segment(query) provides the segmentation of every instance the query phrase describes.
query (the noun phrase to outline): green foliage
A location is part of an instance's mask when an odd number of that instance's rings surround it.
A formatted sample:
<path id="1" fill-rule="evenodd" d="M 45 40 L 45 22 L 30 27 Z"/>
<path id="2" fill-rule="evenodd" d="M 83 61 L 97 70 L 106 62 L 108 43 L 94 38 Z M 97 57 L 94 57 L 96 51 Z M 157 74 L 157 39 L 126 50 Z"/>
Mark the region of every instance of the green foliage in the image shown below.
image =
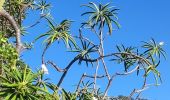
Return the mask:
<path id="1" fill-rule="evenodd" d="M 73 38 L 70 33 L 70 29 L 71 21 L 69 20 L 63 20 L 60 24 L 56 25 L 52 23 L 48 18 L 47 20 L 49 24 L 50 30 L 47 32 L 41 35 L 35 39 L 35 41 L 43 37 L 47 36 L 47 39 L 44 41 L 46 45 L 45 49 L 47 49 L 50 45 L 56 41 L 63 40 L 67 48 L 68 47 L 70 46 L 70 48 L 72 43 L 74 46 L 75 47 L 77 47 L 75 40 Z"/>
<path id="2" fill-rule="evenodd" d="M 118 18 L 116 14 L 118 13 L 115 11 L 119 10 L 116 8 L 110 7 L 110 3 L 108 3 L 104 5 L 101 4 L 97 5 L 95 3 L 91 2 L 87 5 L 82 5 L 91 9 L 91 11 L 86 12 L 82 14 L 82 16 L 85 15 L 89 15 L 89 23 L 93 24 L 94 26 L 98 24 L 99 24 L 99 28 L 103 27 L 106 23 L 106 26 L 107 24 L 109 31 L 110 36 L 112 33 L 113 28 L 112 27 L 112 23 L 114 23 L 119 29 L 120 27 L 120 26 L 118 22 L 116 21 Z"/>
<path id="3" fill-rule="evenodd" d="M 9 43 L 8 44 L 8 39 L 4 37 L 3 36 L 1 32 L 0 37 L 0 67 L 5 66 L 7 66 L 11 68 L 14 68 L 18 59 L 18 54 L 15 48 Z"/>
<path id="4" fill-rule="evenodd" d="M 165 55 L 165 51 L 163 49 L 161 44 L 159 42 L 159 44 L 154 41 L 156 40 L 152 39 L 151 38 L 150 42 L 144 42 L 144 45 L 141 47 L 148 49 L 143 53 L 149 56 L 147 57 L 154 56 L 158 56 L 160 58 L 162 55 L 165 59 L 166 58 Z"/>
<path id="5" fill-rule="evenodd" d="M 62 92 L 63 90 L 62 96 L 62 100 L 76 100 L 77 96 L 76 93 L 74 93 L 66 92 L 63 88 Z"/>
<path id="6" fill-rule="evenodd" d="M 50 91 L 49 93 L 48 88 L 54 89 L 52 88 L 52 84 L 47 82 L 47 83 L 42 80 L 40 80 L 39 77 L 42 77 L 42 74 L 40 70 L 38 73 L 33 73 L 26 65 L 21 67 L 23 67 L 23 69 L 19 68 L 22 66 L 17 67 L 16 69 L 12 69 L 5 67 L 3 67 L 4 73 L 3 75 L 0 75 L 0 82 L 1 80 L 0 87 L 0 97 L 5 99 L 6 100 L 59 100 L 59 99 L 58 95 L 50 94 Z M 35 80 L 39 79 L 38 81 Z"/>
<path id="7" fill-rule="evenodd" d="M 0 0 L 0 12 L 3 8 L 3 5 L 5 1 L 6 0 Z"/>
<path id="8" fill-rule="evenodd" d="M 122 51 L 122 54 L 119 55 L 121 56 L 117 56 L 117 58 L 116 59 L 112 59 L 111 61 L 115 61 L 119 63 L 123 63 L 125 68 L 124 68 L 127 73 L 127 71 L 128 69 L 135 64 L 137 60 L 136 59 L 132 59 L 132 58 L 125 54 L 124 55 L 123 52 L 126 53 L 133 53 L 135 48 L 133 47 L 126 47 L 123 45 L 119 46 L 117 45 L 116 47 L 119 53 L 120 51 L 120 54 Z"/>
<path id="9" fill-rule="evenodd" d="M 44 0 L 40 0 L 36 5 L 35 3 L 36 9 L 36 10 L 40 10 L 41 12 L 41 14 L 43 14 L 47 12 L 47 14 L 50 7 L 50 4 L 48 3 Z"/>
<path id="10" fill-rule="evenodd" d="M 142 55 L 146 56 L 147 59 L 151 61 L 150 62 L 151 64 L 146 68 L 146 72 L 145 76 L 147 77 L 150 72 L 153 72 L 155 80 L 156 80 L 156 85 L 160 85 L 158 83 L 158 79 L 159 77 L 160 81 L 162 81 L 161 79 L 161 75 L 157 68 L 160 63 L 160 58 L 162 55 L 165 59 L 166 57 L 166 53 L 163 49 L 162 47 L 163 45 L 159 43 L 155 43 L 157 42 L 153 39 L 151 39 L 150 42 L 144 42 L 144 43 L 142 47 L 147 49 L 146 50 Z"/>
<path id="11" fill-rule="evenodd" d="M 82 37 L 80 38 L 81 46 L 82 47 L 77 46 L 79 47 L 75 48 L 75 50 L 71 50 L 70 52 L 74 52 L 78 53 L 77 57 L 79 60 L 78 64 L 81 64 L 84 59 L 91 59 L 90 54 L 93 53 L 94 53 L 98 50 L 96 48 L 98 47 L 95 45 L 93 45 L 89 42 L 82 39 Z M 88 65 L 88 63 L 90 62 L 86 61 L 85 60 L 87 67 Z M 93 66 L 92 62 L 91 63 Z"/>
<path id="12" fill-rule="evenodd" d="M 0 82 L 1 91 L 0 93 L 1 97 L 5 97 L 6 100 L 10 99 L 12 100 L 21 99 L 25 100 L 26 99 L 30 100 L 35 99 L 39 100 L 38 99 L 39 95 L 36 94 L 36 92 L 43 92 L 41 93 L 45 92 L 46 94 L 46 91 L 40 88 L 33 84 L 33 80 L 40 75 L 38 74 L 33 74 L 30 69 L 29 70 L 26 66 L 24 69 L 25 70 L 18 70 L 17 68 L 13 70 L 11 69 L 9 69 L 5 67 L 3 67 L 5 74 L 3 77 L 2 75 L 0 76 L 1 84 Z"/>
<path id="13" fill-rule="evenodd" d="M 162 55 L 165 59 L 165 52 L 160 44 L 161 43 L 155 43 L 157 42 L 153 39 L 152 38 L 150 42 L 142 42 L 145 43 L 141 46 L 142 48 L 140 49 L 144 49 L 144 52 L 139 52 L 139 49 L 132 47 L 125 47 L 124 45 L 118 46 L 116 46 L 116 47 L 118 51 L 119 52 L 114 54 L 114 59 L 111 59 L 111 61 L 115 61 L 120 64 L 121 63 L 123 63 L 125 68 L 126 73 L 127 72 L 129 68 L 134 67 L 132 66 L 137 66 L 137 75 L 140 73 L 138 72 L 144 70 L 144 75 L 142 76 L 146 77 L 152 72 L 154 76 L 156 83 L 157 86 L 159 82 L 158 80 L 159 78 L 162 83 L 161 76 L 161 75 L 157 68 L 157 67 L 160 63 L 160 58 Z"/>

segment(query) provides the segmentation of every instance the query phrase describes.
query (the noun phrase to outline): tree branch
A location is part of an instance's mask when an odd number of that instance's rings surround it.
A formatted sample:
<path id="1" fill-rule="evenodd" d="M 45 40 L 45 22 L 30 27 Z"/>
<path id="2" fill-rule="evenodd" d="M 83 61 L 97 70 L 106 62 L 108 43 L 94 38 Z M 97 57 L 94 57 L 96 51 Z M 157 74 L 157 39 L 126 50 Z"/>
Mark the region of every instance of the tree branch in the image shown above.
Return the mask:
<path id="1" fill-rule="evenodd" d="M 81 83 L 85 77 L 92 78 L 102 78 L 106 77 L 106 75 L 96 76 L 97 77 L 89 75 L 88 76 L 85 72 L 81 77 L 79 82 L 77 86 L 76 93 L 78 91 Z"/>
<path id="2" fill-rule="evenodd" d="M 51 61 L 48 61 L 47 64 L 51 64 L 58 72 L 65 72 L 67 70 L 59 68 L 56 64 Z"/>
<path id="3" fill-rule="evenodd" d="M 71 68 L 72 64 L 74 64 L 74 61 L 75 63 L 78 59 L 78 57 L 75 57 L 67 66 L 65 69 L 65 70 L 59 81 L 57 85 L 59 87 L 63 81 L 69 69 Z"/>
<path id="4" fill-rule="evenodd" d="M 135 68 L 128 72 L 123 73 L 119 73 L 117 72 L 113 75 L 112 76 L 110 80 L 109 81 L 104 93 L 103 100 L 106 96 L 109 88 L 110 87 L 113 80 L 116 76 L 123 76 L 128 75 L 136 71 L 139 67 L 138 64 Z"/>
<path id="5" fill-rule="evenodd" d="M 20 29 L 17 24 L 13 17 L 7 12 L 3 9 L 1 10 L 0 11 L 0 16 L 5 17 L 10 23 L 14 29 L 15 30 L 16 40 L 16 49 L 18 53 L 20 53 L 22 49 L 21 36 Z"/>
<path id="6" fill-rule="evenodd" d="M 151 65 L 151 63 L 146 59 L 142 57 L 132 53 L 124 52 L 120 52 L 118 53 L 112 53 L 102 56 L 99 57 L 95 59 L 83 59 L 84 61 L 95 62 L 98 60 L 100 60 L 100 59 L 112 56 L 118 55 L 122 55 L 122 54 L 131 56 L 135 58 L 140 59 L 140 60 L 145 62 L 147 65 Z"/>
<path id="7" fill-rule="evenodd" d="M 97 64 L 94 76 L 94 87 L 93 87 L 95 94 L 96 92 L 96 84 L 98 71 L 99 65 L 99 61 L 97 61 Z"/>
<path id="8" fill-rule="evenodd" d="M 79 92 L 79 89 L 80 85 L 85 77 L 86 76 L 85 72 L 81 77 L 76 89 L 76 92 Z"/>

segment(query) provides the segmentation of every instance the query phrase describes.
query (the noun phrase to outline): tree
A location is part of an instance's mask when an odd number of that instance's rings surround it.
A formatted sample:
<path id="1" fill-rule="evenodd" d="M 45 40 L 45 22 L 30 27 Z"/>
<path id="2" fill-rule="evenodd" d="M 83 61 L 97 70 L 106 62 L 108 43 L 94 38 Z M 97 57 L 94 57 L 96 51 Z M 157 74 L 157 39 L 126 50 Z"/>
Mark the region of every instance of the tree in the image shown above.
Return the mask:
<path id="1" fill-rule="evenodd" d="M 11 100 L 39 100 L 43 99 L 50 100 L 90 100 L 107 100 L 122 99 L 122 98 L 126 100 L 131 99 L 136 95 L 135 100 L 143 100 L 140 97 L 141 93 L 145 90 L 151 85 L 147 83 L 148 75 L 153 73 L 155 80 L 155 85 L 159 85 L 159 82 L 161 82 L 161 77 L 160 73 L 157 68 L 161 61 L 162 55 L 165 59 L 165 52 L 162 47 L 164 42 L 157 43 L 153 38 L 148 42 L 142 42 L 141 48 L 136 48 L 132 46 L 128 47 L 121 45 L 116 45 L 116 50 L 109 53 L 105 54 L 104 45 L 105 38 L 103 37 L 106 35 L 104 29 L 107 28 L 110 36 L 113 32 L 113 26 L 120 28 L 118 21 L 117 13 L 118 9 L 116 7 L 112 7 L 110 3 L 104 4 L 98 4 L 91 2 L 81 6 L 86 7 L 90 10 L 82 14 L 82 16 L 87 15 L 88 17 L 87 21 L 83 22 L 79 29 L 79 35 L 75 36 L 71 36 L 70 26 L 72 21 L 67 19 L 62 21 L 58 25 L 53 19 L 49 12 L 50 4 L 43 0 L 40 0 L 37 4 L 36 0 L 6 0 L 5 2 L 1 0 L 0 11 L 0 24 L 1 22 L 0 31 L 0 66 L 1 70 L 0 79 L 0 95 L 2 99 Z M 36 38 L 32 43 L 36 44 L 36 41 L 43 37 L 46 37 L 45 43 L 45 47 L 42 54 L 42 69 L 40 69 L 36 72 L 33 72 L 29 66 L 20 58 L 20 54 L 26 49 L 26 50 L 31 48 L 31 44 L 23 43 L 21 40 L 21 36 L 24 36 L 25 30 L 23 25 L 23 21 L 27 16 L 27 10 L 32 10 L 40 12 L 40 18 L 36 22 L 32 24 L 29 28 L 36 26 L 41 20 L 45 20 L 49 26 L 50 29 L 45 33 Z M 107 92 L 108 92 L 114 78 L 121 76 L 125 76 L 131 74 L 136 72 L 138 76 L 142 75 L 144 80 L 141 89 L 135 89 L 127 96 L 121 96 L 114 98 L 107 96 Z M 46 51 L 49 47 L 52 44 L 56 41 L 60 41 L 61 39 L 65 44 L 67 49 L 72 53 L 76 53 L 75 57 L 69 59 L 72 59 L 64 69 L 62 69 L 56 65 L 53 61 L 47 60 L 44 59 Z M 81 76 L 80 80 L 77 85 L 75 92 L 67 92 L 61 85 L 74 63 L 76 63 L 77 61 L 80 66 L 85 63 L 87 67 L 91 65 L 95 67 L 95 72 L 92 76 L 85 73 Z M 50 65 L 55 68 L 57 72 L 62 73 L 62 74 L 57 84 L 54 84 L 43 78 L 44 74 L 49 72 L 46 66 Z M 124 71 L 113 73 L 109 73 L 106 59 L 110 58 L 112 63 L 113 62 L 124 65 Z M 101 79 L 103 78 L 107 79 L 107 85 L 103 93 L 97 87 L 97 80 Z M 84 36 L 84 30 L 90 30 L 89 33 L 93 33 L 96 37 L 97 43 Z M 101 66 L 103 67 L 104 73 L 99 76 L 98 71 Z M 10 41 L 11 37 L 16 37 L 15 46 Z M 85 78 L 93 79 L 93 81 L 84 82 Z"/>

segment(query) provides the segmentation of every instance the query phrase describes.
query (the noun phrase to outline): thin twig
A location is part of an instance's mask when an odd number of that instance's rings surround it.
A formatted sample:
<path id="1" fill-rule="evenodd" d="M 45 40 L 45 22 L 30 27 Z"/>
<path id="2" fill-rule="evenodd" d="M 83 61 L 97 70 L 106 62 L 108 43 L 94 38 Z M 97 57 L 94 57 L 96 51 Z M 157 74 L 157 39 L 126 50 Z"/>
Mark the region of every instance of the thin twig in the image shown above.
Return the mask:
<path id="1" fill-rule="evenodd" d="M 102 75 L 100 76 L 96 76 L 96 78 L 103 78 L 107 76 L 106 75 Z M 94 76 L 86 75 L 84 76 L 90 78 L 95 78 Z"/>
<path id="2" fill-rule="evenodd" d="M 34 27 L 35 26 L 40 23 L 40 20 L 48 15 L 45 15 L 47 14 L 40 16 L 40 18 L 31 25 L 26 27 L 27 29 L 30 28 Z"/>

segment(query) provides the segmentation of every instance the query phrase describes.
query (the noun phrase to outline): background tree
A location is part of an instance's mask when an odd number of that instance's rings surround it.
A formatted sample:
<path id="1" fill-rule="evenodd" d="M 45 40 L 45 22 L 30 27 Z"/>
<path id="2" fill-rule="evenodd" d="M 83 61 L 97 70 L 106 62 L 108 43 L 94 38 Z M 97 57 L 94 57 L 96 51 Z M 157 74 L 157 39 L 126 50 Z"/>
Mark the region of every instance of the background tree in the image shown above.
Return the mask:
<path id="1" fill-rule="evenodd" d="M 152 85 L 158 86 L 161 81 L 161 75 L 157 68 L 161 61 L 161 57 L 165 57 L 165 52 L 162 47 L 164 42 L 157 43 L 153 38 L 148 42 L 142 42 L 141 48 L 136 48 L 132 46 L 128 47 L 121 45 L 117 45 L 115 51 L 111 51 L 110 53 L 106 53 L 104 49 L 105 37 L 107 34 L 112 35 L 113 31 L 113 26 L 120 28 L 118 21 L 117 13 L 118 9 L 116 7 L 112 7 L 110 3 L 105 4 L 95 3 L 91 2 L 82 6 L 90 10 L 82 14 L 82 16 L 87 15 L 88 16 L 87 21 L 83 22 L 79 29 L 79 35 L 72 36 L 70 26 L 72 21 L 67 19 L 62 21 L 58 24 L 55 22 L 49 12 L 50 4 L 43 0 L 38 1 L 34 0 L 6 0 L 5 2 L 2 0 L 0 7 L 0 24 L 1 22 L 0 31 L 0 66 L 1 70 L 0 79 L 0 95 L 2 99 L 11 100 L 15 100 L 19 99 L 24 100 L 45 100 L 61 100 L 97 100 L 95 99 L 103 100 L 126 99 L 133 99 L 132 96 L 137 100 L 141 100 L 140 97 L 141 93 Z M 24 62 L 22 60 L 20 55 L 22 51 L 31 47 L 31 44 L 21 43 L 21 36 L 24 36 L 25 30 L 33 27 L 37 25 L 43 19 L 46 21 L 50 29 L 45 33 L 36 38 L 32 43 L 34 43 L 39 39 L 46 36 L 45 44 L 45 48 L 42 54 L 42 69 L 38 69 L 38 72 L 33 72 L 29 66 Z M 107 94 L 112 83 L 115 78 L 119 76 L 126 76 L 136 72 L 138 77 L 142 77 L 144 81 L 140 90 L 135 88 L 128 96 L 120 96 L 116 98 L 109 97 Z M 65 68 L 60 68 L 52 61 L 44 59 L 46 51 L 55 41 L 59 41 L 61 40 L 64 42 L 67 50 L 71 52 L 76 54 L 74 58 L 70 58 L 71 60 Z M 65 78 L 72 67 L 77 61 L 80 66 L 85 63 L 87 67 L 91 65 L 95 68 L 95 72 L 93 74 L 89 75 L 84 72 L 80 79 L 74 92 L 68 92 L 61 87 L 61 85 L 64 81 Z M 55 68 L 57 72 L 62 73 L 57 84 L 51 82 L 44 78 L 44 74 L 48 72 L 47 65 L 50 65 Z M 23 23 L 27 16 L 27 10 L 41 12 L 38 20 L 27 28 L 24 28 Z M 123 64 L 124 68 L 123 72 L 119 72 L 111 73 L 108 69 L 107 59 L 111 59 L 109 61 L 119 64 Z M 99 88 L 97 88 L 97 80 L 103 79 L 103 78 L 107 80 L 107 84 L 102 94 Z M 96 36 L 95 39 L 97 42 L 84 35 L 85 30 L 89 30 L 90 35 L 92 33 Z M 147 80 L 148 76 L 153 73 L 154 74 L 155 84 L 149 84 Z M 104 73 L 100 74 L 99 75 L 98 70 L 103 66 Z M 12 44 L 11 40 L 12 36 L 17 39 Z M 85 79 L 89 79 L 90 81 L 85 82 Z"/>

